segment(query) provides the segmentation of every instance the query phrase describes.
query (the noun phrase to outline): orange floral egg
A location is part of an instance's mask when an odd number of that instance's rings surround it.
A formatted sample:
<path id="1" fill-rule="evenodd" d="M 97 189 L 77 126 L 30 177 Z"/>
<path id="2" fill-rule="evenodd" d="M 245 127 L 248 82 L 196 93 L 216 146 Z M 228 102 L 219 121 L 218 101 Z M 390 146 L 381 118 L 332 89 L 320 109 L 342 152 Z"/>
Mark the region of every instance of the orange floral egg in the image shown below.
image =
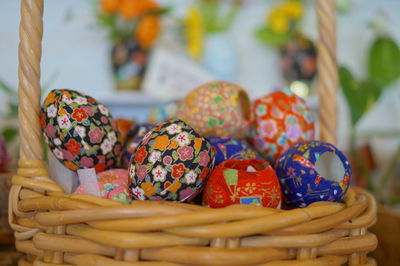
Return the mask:
<path id="1" fill-rule="evenodd" d="M 254 120 L 251 129 L 251 135 L 250 139 L 254 147 L 267 159 L 273 164 L 279 156 L 290 147 L 299 142 L 313 140 L 315 136 L 314 122 L 314 118 L 311 110 L 304 100 L 293 93 L 289 89 L 275 92 L 257 99 L 254 102 L 252 109 Z"/>

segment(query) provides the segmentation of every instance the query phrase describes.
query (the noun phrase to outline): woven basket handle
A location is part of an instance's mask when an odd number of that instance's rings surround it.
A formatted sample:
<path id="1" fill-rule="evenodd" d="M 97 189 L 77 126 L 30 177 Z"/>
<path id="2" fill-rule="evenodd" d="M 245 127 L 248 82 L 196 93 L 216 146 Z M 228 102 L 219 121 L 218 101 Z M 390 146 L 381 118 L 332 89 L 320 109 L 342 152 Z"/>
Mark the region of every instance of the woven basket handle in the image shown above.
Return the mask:
<path id="1" fill-rule="evenodd" d="M 40 77 L 41 44 L 43 28 L 43 0 L 21 0 L 21 16 L 19 34 L 20 34 L 19 53 L 19 64 L 18 71 L 19 83 L 18 87 L 19 105 L 18 111 L 20 128 L 20 158 L 23 160 L 43 160 L 42 135 L 39 119 L 40 113 L 40 100 L 41 94 Z"/>
<path id="2" fill-rule="evenodd" d="M 18 90 L 19 98 L 19 112 L 20 134 L 21 141 L 20 146 L 20 158 L 23 160 L 43 160 L 42 136 L 40 124 L 39 120 L 41 91 L 40 86 L 40 74 L 41 44 L 43 29 L 43 0 L 21 0 L 20 42 L 19 49 L 19 66 L 18 70 L 19 82 Z M 319 33 L 317 66 L 318 64 L 318 78 L 320 109 L 320 140 L 336 144 L 336 99 L 338 84 L 336 57 L 336 39 L 335 8 L 333 0 L 316 0 L 316 6 L 318 18 L 318 29 Z"/>
<path id="3" fill-rule="evenodd" d="M 337 112 L 337 103 L 338 77 L 336 57 L 336 32 L 335 7 L 334 0 L 315 0 L 318 20 L 318 29 L 319 37 L 317 46 L 318 50 L 317 64 L 318 74 L 319 107 L 319 112 L 320 140 L 336 144 Z"/>

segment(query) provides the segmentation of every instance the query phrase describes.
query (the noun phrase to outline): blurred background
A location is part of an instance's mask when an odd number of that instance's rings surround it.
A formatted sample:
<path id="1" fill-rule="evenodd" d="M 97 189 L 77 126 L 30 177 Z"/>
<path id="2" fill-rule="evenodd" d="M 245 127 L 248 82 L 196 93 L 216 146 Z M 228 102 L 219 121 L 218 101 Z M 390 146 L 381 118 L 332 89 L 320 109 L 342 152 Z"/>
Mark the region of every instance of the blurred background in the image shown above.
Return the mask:
<path id="1" fill-rule="evenodd" d="M 265 0 L 219 1 L 213 0 L 181 1 L 175 0 L 143 1 L 139 6 L 133 3 L 139 1 L 97 0 L 71 0 L 67 1 L 45 1 L 42 70 L 43 97 L 53 88 L 70 88 L 82 91 L 108 106 L 114 116 L 141 121 L 155 120 L 173 107 L 172 103 L 201 83 L 214 80 L 223 80 L 235 83 L 246 89 L 252 100 L 286 86 L 305 99 L 317 113 L 318 107 L 318 96 L 315 78 L 316 72 L 316 42 L 318 37 L 316 17 L 313 0 Z M 380 203 L 389 208 L 383 207 L 391 222 L 400 224 L 400 30 L 400 0 L 375 1 L 371 0 L 337 0 L 337 55 L 340 77 L 338 146 L 352 158 L 355 175 L 354 184 L 365 187 L 374 193 Z M 17 93 L 19 1 L 3 0 L 0 4 L 0 131 L 0 172 L 12 172 L 15 167 L 18 149 Z"/>

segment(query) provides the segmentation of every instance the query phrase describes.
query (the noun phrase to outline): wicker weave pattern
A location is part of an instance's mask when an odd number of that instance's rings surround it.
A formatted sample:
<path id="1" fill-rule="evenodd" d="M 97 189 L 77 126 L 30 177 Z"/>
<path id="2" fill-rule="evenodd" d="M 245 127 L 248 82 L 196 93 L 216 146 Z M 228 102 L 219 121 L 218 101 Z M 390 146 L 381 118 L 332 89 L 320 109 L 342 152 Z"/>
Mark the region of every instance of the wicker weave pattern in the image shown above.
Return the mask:
<path id="1" fill-rule="evenodd" d="M 129 205 L 91 196 L 65 194 L 59 186 L 49 178 L 43 156 L 38 112 L 40 103 L 40 68 L 43 4 L 43 0 L 21 0 L 20 54 L 19 79 L 21 138 L 21 158 L 17 175 L 13 177 L 9 198 L 9 222 L 15 232 L 16 248 L 27 255 L 19 265 L 64 265 L 68 264 L 85 265 L 169 265 L 186 264 L 219 265 L 339 265 L 346 263 L 353 265 L 375 265 L 374 261 L 365 255 L 376 248 L 377 241 L 375 236 L 366 231 L 376 220 L 376 204 L 374 198 L 366 191 L 355 188 L 350 189 L 344 203 L 319 202 L 302 209 L 283 210 L 237 205 L 221 209 L 212 209 L 188 204 L 169 202 L 135 202 Z M 319 18 L 320 43 L 319 48 L 319 81 L 321 94 L 321 131 L 321 137 L 326 141 L 335 142 L 335 124 L 329 126 L 326 118 L 336 117 L 335 97 L 337 86 L 337 78 L 335 56 L 335 36 L 333 0 L 316 0 Z"/>

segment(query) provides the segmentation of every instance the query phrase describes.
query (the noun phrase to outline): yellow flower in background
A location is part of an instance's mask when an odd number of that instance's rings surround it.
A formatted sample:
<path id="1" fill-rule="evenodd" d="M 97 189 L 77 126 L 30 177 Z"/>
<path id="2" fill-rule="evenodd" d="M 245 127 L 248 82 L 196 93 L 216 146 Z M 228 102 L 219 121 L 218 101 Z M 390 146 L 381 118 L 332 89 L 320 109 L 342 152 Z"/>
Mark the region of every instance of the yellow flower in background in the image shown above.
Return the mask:
<path id="1" fill-rule="evenodd" d="M 114 13 L 119 9 L 121 2 L 121 0 L 102 0 L 100 3 L 101 10 L 105 13 L 109 14 Z"/>
<path id="2" fill-rule="evenodd" d="M 289 30 L 289 19 L 282 9 L 278 8 L 280 9 L 276 9 L 268 15 L 268 23 L 274 32 L 278 33 L 279 34 L 286 34 Z"/>
<path id="3" fill-rule="evenodd" d="M 301 2 L 293 0 L 289 1 L 284 2 L 281 7 L 284 13 L 292 19 L 297 20 L 301 19 L 301 18 L 303 14 L 303 7 Z"/>
<path id="4" fill-rule="evenodd" d="M 187 46 L 187 50 L 190 56 L 195 59 L 200 59 L 202 53 L 203 47 L 204 25 L 201 15 L 198 9 L 191 7 L 188 12 L 186 21 L 186 34 Z"/>

